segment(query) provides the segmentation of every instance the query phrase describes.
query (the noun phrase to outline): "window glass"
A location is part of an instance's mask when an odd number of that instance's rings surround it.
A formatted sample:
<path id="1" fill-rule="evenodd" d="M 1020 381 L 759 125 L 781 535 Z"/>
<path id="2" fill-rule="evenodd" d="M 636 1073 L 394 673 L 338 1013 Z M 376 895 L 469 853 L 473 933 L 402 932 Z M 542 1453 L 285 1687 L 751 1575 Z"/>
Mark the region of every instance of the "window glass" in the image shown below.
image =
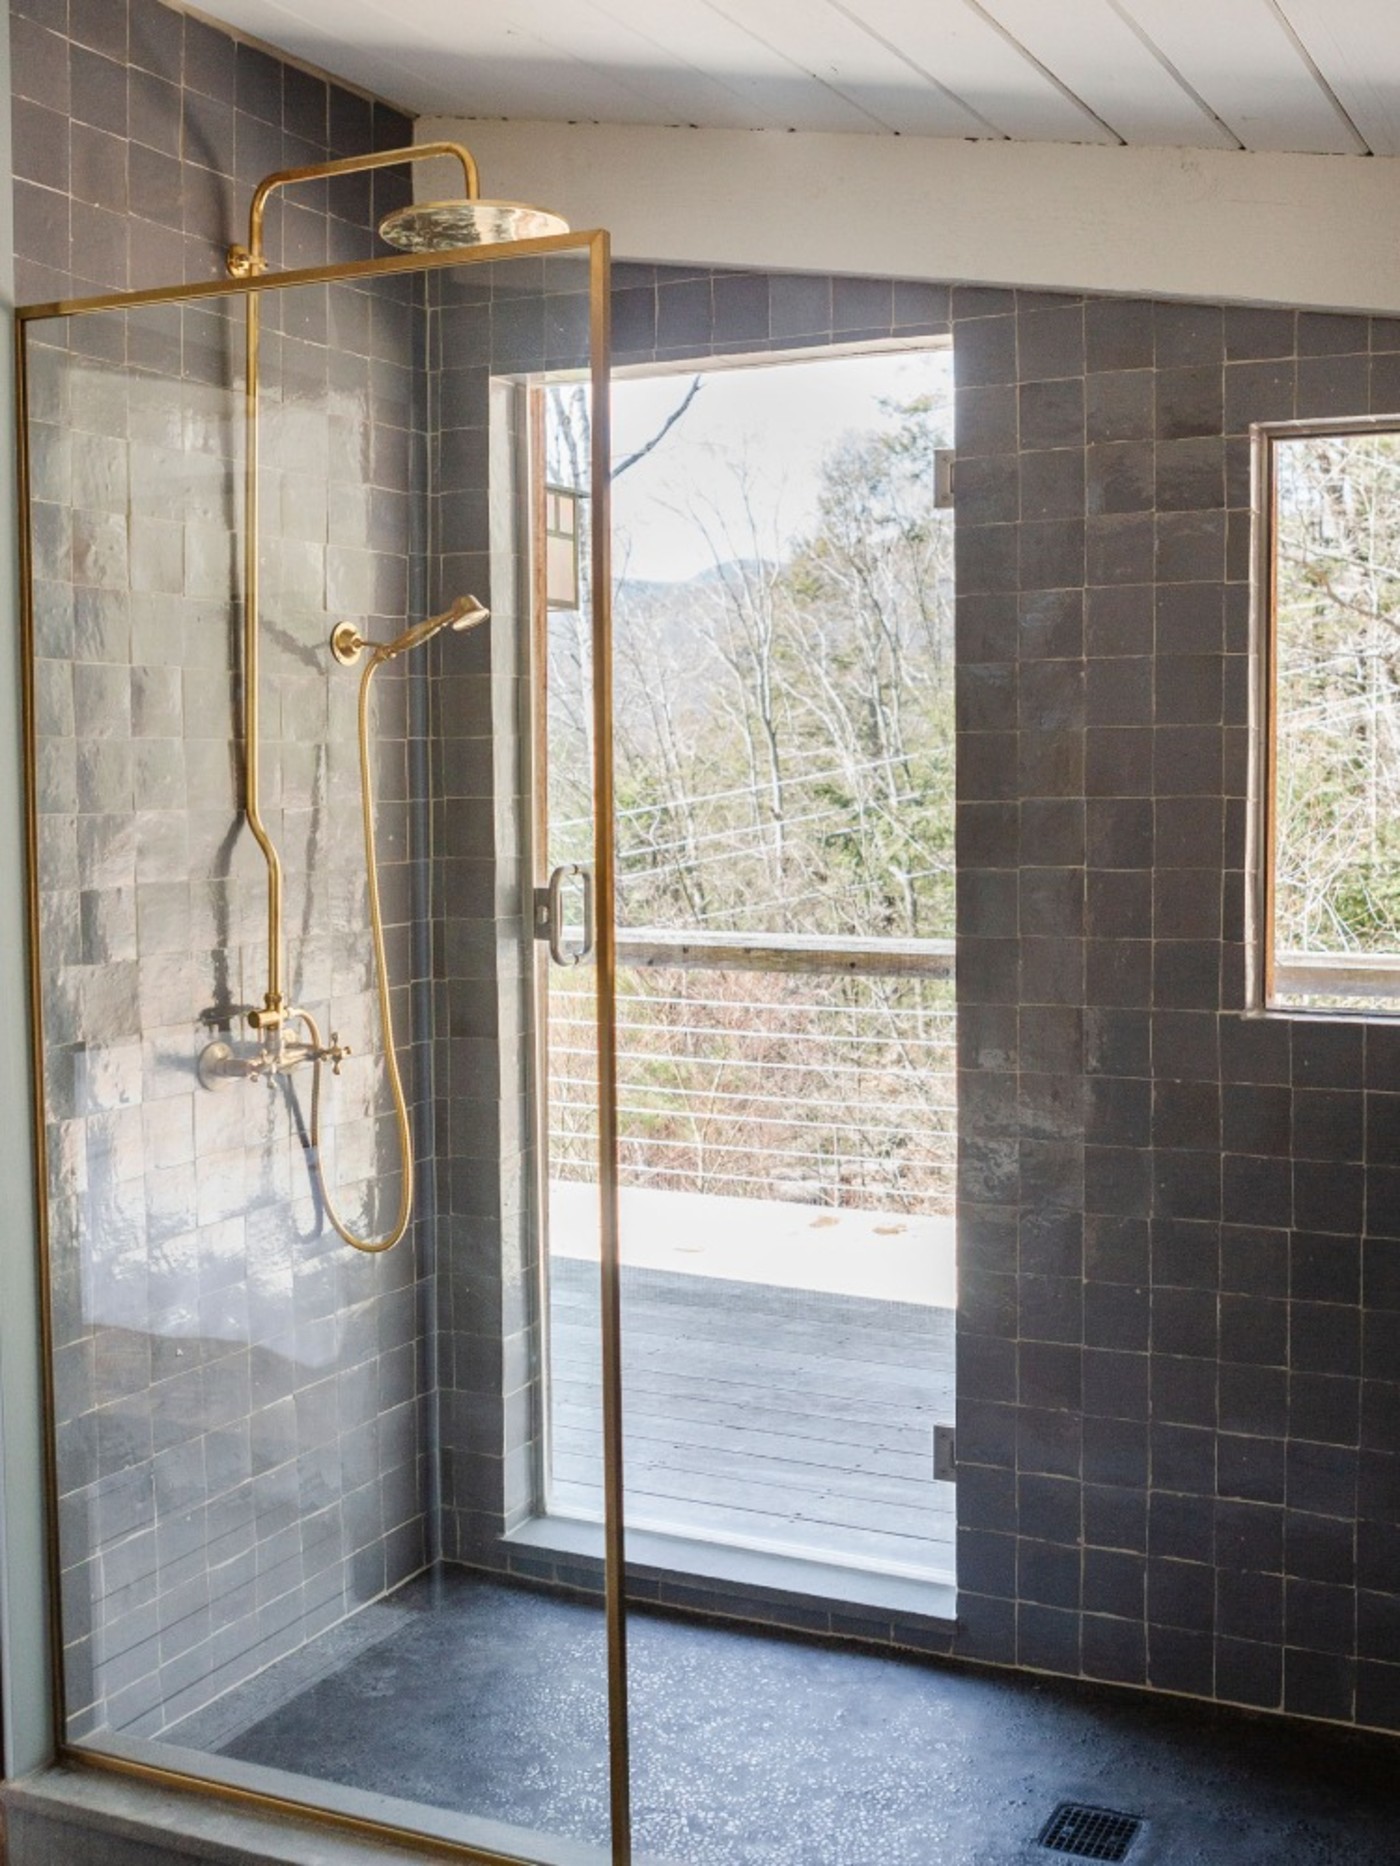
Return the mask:
<path id="1" fill-rule="evenodd" d="M 1275 433 L 1270 437 L 1272 637 L 1268 666 L 1273 722 L 1266 847 L 1270 859 L 1265 900 L 1271 950 L 1266 981 L 1268 1002 L 1280 1008 L 1400 1011 L 1400 432 Z"/>

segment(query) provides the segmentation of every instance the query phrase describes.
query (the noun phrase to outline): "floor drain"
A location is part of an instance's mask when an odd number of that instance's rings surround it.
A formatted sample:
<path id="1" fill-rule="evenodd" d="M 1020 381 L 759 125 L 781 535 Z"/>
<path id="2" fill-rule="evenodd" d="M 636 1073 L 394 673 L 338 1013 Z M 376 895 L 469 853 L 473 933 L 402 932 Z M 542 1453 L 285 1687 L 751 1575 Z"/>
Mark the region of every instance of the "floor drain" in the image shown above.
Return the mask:
<path id="1" fill-rule="evenodd" d="M 1123 1862 L 1142 1825 L 1141 1819 L 1113 1811 L 1081 1804 L 1063 1803 L 1056 1808 L 1038 1836 L 1038 1844 L 1047 1849 L 1077 1858 L 1109 1862 Z"/>

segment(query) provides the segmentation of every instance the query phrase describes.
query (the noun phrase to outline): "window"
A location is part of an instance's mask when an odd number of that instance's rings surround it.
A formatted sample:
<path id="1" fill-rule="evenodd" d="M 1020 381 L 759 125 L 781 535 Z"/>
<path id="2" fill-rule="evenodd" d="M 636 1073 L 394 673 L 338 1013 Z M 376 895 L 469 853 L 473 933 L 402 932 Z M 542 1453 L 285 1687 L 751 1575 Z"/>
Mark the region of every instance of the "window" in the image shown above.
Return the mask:
<path id="1" fill-rule="evenodd" d="M 1295 423 L 1256 428 L 1256 678 L 1253 732 L 1256 751 L 1251 997 L 1255 1010 L 1400 1014 L 1400 423 L 1361 420 L 1328 424 Z"/>

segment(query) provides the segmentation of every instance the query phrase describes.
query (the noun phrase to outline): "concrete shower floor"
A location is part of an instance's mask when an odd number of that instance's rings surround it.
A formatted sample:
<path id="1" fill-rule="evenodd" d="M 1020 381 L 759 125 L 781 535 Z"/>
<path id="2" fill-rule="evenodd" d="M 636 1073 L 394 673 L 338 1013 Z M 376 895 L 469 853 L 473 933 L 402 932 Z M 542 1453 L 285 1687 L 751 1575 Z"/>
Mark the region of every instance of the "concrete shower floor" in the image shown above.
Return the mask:
<path id="1" fill-rule="evenodd" d="M 1033 1844 L 1043 1820 L 1061 1799 L 1085 1800 L 1147 1818 L 1127 1866 L 1392 1866 L 1400 1857 L 1397 1746 L 1326 1729 L 1206 1713 L 1202 1706 L 1090 1692 L 635 1613 L 631 1622 L 633 1789 L 638 1853 L 696 1866 L 1043 1866 L 1061 1857 Z M 598 1609 L 447 1571 L 408 1584 L 309 1683 L 304 1657 L 297 1694 L 278 1704 L 277 1667 L 224 1701 L 202 1740 L 233 1757 L 419 1802 L 602 1842 L 607 1832 L 602 1615 Z M 201 1740 L 192 1723 L 175 1740 Z"/>

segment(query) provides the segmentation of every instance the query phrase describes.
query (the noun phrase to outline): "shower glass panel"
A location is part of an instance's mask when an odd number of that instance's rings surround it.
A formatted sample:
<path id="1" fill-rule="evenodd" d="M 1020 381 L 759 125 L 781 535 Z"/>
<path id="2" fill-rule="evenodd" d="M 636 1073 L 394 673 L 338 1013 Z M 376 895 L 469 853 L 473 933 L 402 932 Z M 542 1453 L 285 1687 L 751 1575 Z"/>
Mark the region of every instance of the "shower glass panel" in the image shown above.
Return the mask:
<path id="1" fill-rule="evenodd" d="M 309 1804 L 352 1822 L 415 1831 L 462 1858 L 614 1859 L 608 1735 L 620 1688 L 621 1603 L 603 1568 L 553 1569 L 518 1538 L 542 1505 L 541 1313 L 529 1121 L 532 1057 L 525 1010 L 533 950 L 526 672 L 540 605 L 529 405 L 551 381 L 591 381 L 595 408 L 606 406 L 606 242 L 588 235 L 470 259 L 375 262 L 263 285 L 251 395 L 246 291 L 197 289 L 22 320 L 35 949 L 54 1542 L 63 1749 L 71 1756 Z M 407 1158 L 386 1060 L 361 796 L 360 665 L 331 654 L 335 625 L 384 644 L 471 596 L 491 611 L 466 631 L 417 632 L 376 669 L 365 716 L 383 944 L 412 1148 L 412 1219 L 400 1244 L 355 1250 L 332 1221 L 373 1243 L 393 1230 Z M 258 733 L 245 743 L 249 522 L 256 524 Z M 291 1034 L 251 1029 L 276 953 L 289 1002 L 311 1016 Z M 283 869 L 280 915 L 268 916 L 268 862 L 242 815 L 255 757 L 265 826 Z M 550 1692 L 566 1671 L 572 1692 L 571 1776 L 560 1793 Z M 577 491 L 602 527 L 607 486 L 591 479 L 606 436 L 579 457 Z M 599 578 L 585 641 L 606 691 L 606 581 Z M 568 1595 L 563 1618 L 516 1612 L 525 1585 Z M 601 1341 L 606 1264 L 586 1287 Z M 606 1000 L 612 976 L 606 929 L 592 980 Z"/>

